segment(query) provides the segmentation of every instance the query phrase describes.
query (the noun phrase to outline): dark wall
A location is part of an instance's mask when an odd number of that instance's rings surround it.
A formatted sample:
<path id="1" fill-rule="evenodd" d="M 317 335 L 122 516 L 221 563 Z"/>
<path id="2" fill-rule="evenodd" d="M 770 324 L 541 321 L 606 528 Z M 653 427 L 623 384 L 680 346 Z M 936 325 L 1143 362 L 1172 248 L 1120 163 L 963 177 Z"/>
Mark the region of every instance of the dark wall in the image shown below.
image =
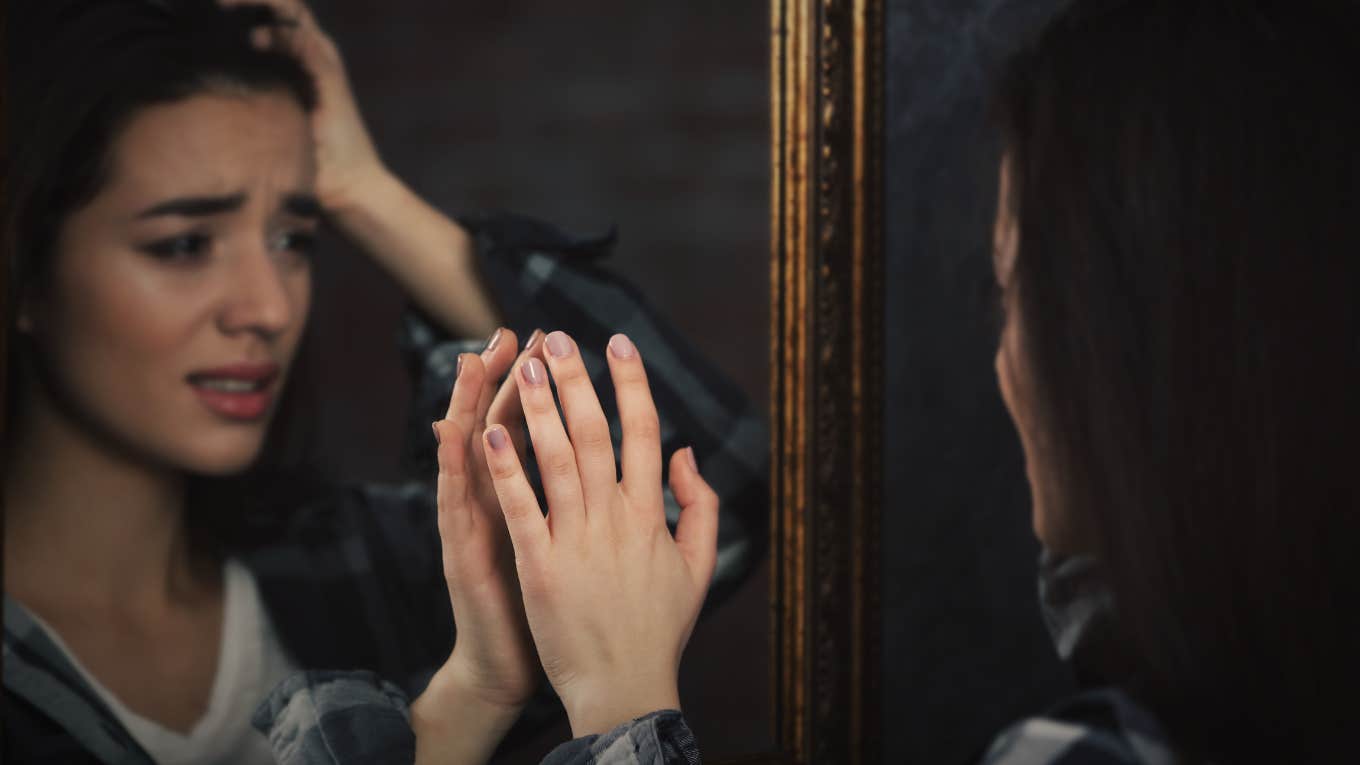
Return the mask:
<path id="1" fill-rule="evenodd" d="M 767 398 L 769 246 L 769 18 L 767 4 L 753 0 L 694 0 L 681 3 L 636 3 L 623 0 L 502 0 L 495 2 L 313 0 L 319 20 L 341 46 L 366 120 L 388 165 L 437 207 L 449 211 L 504 208 L 544 218 L 577 233 L 595 233 L 617 223 L 621 239 L 610 267 L 632 279 L 675 324 L 761 403 Z M 348 478 L 395 478 L 408 401 L 407 380 L 393 341 L 403 299 L 396 287 L 364 257 L 332 236 L 318 262 L 315 314 L 317 366 L 345 374 L 321 374 L 320 440 L 329 472 Z M 682 672 L 681 694 L 705 755 L 728 756 L 765 749 L 769 743 L 768 580 L 763 570 L 695 630 Z M 508 762 L 535 762 L 570 734 L 561 724 L 508 758 Z"/>
<path id="2" fill-rule="evenodd" d="M 985 0 L 891 0 L 887 3 L 886 248 L 886 361 L 885 506 L 882 529 L 884 705 L 884 762 L 960 763 L 976 755 L 1006 723 L 1044 708 L 1068 688 L 1069 679 L 1055 657 L 1038 613 L 1035 576 L 1038 547 L 1030 529 L 1028 493 L 1019 442 L 998 393 L 993 366 L 999 324 L 987 297 L 999 146 L 984 118 L 987 81 L 999 53 L 1028 33 L 1056 3 Z"/>

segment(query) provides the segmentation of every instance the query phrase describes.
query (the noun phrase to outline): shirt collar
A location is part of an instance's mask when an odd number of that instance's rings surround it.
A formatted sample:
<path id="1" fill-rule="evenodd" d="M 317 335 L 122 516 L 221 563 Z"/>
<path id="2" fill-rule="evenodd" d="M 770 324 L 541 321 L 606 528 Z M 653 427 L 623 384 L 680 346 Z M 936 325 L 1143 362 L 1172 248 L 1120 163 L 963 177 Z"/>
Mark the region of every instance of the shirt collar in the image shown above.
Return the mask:
<path id="1" fill-rule="evenodd" d="M 117 720 L 72 664 L 44 628 L 17 600 L 6 595 L 4 599 L 3 632 L 3 651 L 4 686 L 6 691 L 24 700 L 56 723 L 100 761 L 109 765 L 154 765 L 153 761 Z"/>

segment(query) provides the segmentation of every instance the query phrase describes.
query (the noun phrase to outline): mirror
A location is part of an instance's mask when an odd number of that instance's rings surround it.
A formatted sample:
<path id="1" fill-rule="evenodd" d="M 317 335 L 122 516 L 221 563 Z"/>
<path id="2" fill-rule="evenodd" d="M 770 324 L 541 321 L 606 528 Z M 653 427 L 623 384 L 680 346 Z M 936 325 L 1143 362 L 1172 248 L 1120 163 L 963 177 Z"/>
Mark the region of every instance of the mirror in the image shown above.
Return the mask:
<path id="1" fill-rule="evenodd" d="M 687 649 L 680 692 L 705 756 L 717 761 L 773 750 L 766 464 L 769 450 L 761 426 L 769 403 L 770 7 L 764 3 L 573 4 L 529 0 L 492 4 L 425 3 L 381 9 L 362 1 L 314 0 L 311 11 L 342 52 L 351 87 L 375 146 L 389 169 L 434 209 L 453 216 L 508 209 L 559 229 L 519 228 L 530 249 L 545 249 L 587 279 L 622 280 L 652 309 L 634 327 L 654 337 L 634 336 L 644 357 L 674 353 L 711 396 L 708 433 L 683 432 L 695 419 L 662 417 L 675 439 L 700 439 L 735 456 L 707 463 L 745 493 L 723 511 L 739 521 L 728 548 L 742 570 L 709 605 Z M 313 376 L 295 379 L 311 409 L 309 469 L 322 484 L 393 485 L 410 479 L 410 443 L 431 438 L 412 385 L 432 369 L 403 356 L 397 337 L 410 338 L 406 291 L 381 259 L 333 221 L 321 229 L 313 273 L 308 334 L 300 354 Z M 549 714 L 522 724 L 496 757 L 501 762 L 534 762 L 570 736 L 564 718 Z M 291 600 L 266 602 L 268 612 L 303 611 L 329 596 L 306 588 Z M 20 702 L 23 672 L 6 666 L 7 709 Z M 378 619 L 354 602 L 348 625 L 362 634 Z M 28 709 L 18 726 L 54 723 L 44 710 Z M 139 418 L 174 417 L 173 403 L 138 413 Z M 9 414 L 6 433 L 22 433 L 23 407 Z M 721 420 L 727 412 L 751 416 L 746 431 Z M 25 578 L 7 578 L 7 624 L 14 622 L 8 596 Z M 613 304 L 573 307 L 613 318 Z M 19 365 L 6 363 L 5 382 L 14 391 Z M 114 735 L 99 746 L 132 747 L 126 736 Z M 53 634 L 71 635 L 57 615 L 47 625 Z M 71 637 L 65 647 L 78 657 L 87 641 Z M 16 351 L 31 340 L 16 333 L 5 338 Z M 88 661 L 93 678 L 105 677 L 99 657 Z M 33 616 L 58 612 L 28 602 Z M 562 315 L 556 303 L 533 315 Z M 379 643 L 369 647 L 377 658 L 390 649 Z M 6 502 L 6 518 L 19 517 L 14 503 Z M 82 723 L 57 718 L 56 728 Z M 12 70 L 14 82 L 33 73 Z"/>

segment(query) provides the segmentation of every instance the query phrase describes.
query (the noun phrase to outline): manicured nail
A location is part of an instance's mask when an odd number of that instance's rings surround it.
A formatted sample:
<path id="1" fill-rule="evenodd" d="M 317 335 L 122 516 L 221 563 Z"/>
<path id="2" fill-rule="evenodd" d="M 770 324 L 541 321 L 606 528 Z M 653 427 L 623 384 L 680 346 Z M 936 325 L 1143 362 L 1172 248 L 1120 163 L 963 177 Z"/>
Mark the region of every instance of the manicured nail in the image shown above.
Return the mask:
<path id="1" fill-rule="evenodd" d="M 554 331 L 547 336 L 546 341 L 546 346 L 550 354 L 557 358 L 565 358 L 571 354 L 573 344 L 571 340 L 564 332 L 558 331 Z"/>
<path id="2" fill-rule="evenodd" d="M 697 473 L 698 469 L 696 458 L 694 452 L 693 447 L 686 447 L 685 452 L 691 468 Z"/>
<path id="3" fill-rule="evenodd" d="M 497 328 L 489 338 L 482 353 L 486 353 L 494 351 L 497 347 L 503 335 L 503 331 L 501 328 Z"/>
<path id="4" fill-rule="evenodd" d="M 487 440 L 490 446 L 496 450 L 500 450 L 506 447 L 509 442 L 508 436 L 503 427 L 495 426 L 487 431 Z"/>
<path id="5" fill-rule="evenodd" d="M 542 385 L 546 380 L 546 371 L 541 361 L 536 358 L 531 358 L 520 365 L 521 375 L 527 383 L 534 386 Z"/>
<path id="6" fill-rule="evenodd" d="M 437 426 L 437 422 L 432 422 L 431 426 L 436 440 L 436 444 L 442 444 L 442 440 Z"/>
<path id="7" fill-rule="evenodd" d="M 463 354 L 459 354 L 456 360 L 455 376 L 455 380 L 461 376 L 461 372 L 463 368 L 464 362 L 463 358 Z"/>
<path id="8" fill-rule="evenodd" d="M 608 345 L 609 349 L 614 356 L 619 359 L 630 359 L 636 356 L 636 349 L 632 342 L 623 334 L 616 334 L 610 340 Z"/>
<path id="9" fill-rule="evenodd" d="M 532 350 L 538 342 L 542 339 L 543 335 L 542 331 L 539 329 L 535 329 L 526 342 L 523 348 L 524 351 Z"/>

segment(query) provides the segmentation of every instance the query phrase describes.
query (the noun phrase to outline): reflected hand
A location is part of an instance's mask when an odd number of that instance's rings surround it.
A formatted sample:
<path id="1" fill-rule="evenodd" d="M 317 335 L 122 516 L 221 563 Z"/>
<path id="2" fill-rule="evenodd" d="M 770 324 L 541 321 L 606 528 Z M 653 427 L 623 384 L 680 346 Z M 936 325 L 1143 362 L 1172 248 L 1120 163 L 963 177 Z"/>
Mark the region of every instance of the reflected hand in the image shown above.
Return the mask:
<path id="1" fill-rule="evenodd" d="M 538 678 L 538 668 L 527 627 L 514 566 L 513 550 L 485 459 L 480 433 L 493 423 L 513 434 L 512 446 L 523 448 L 522 416 L 515 371 L 530 358 L 541 359 L 541 333 L 537 333 L 517 360 L 515 334 L 508 329 L 500 329 L 493 346 L 481 355 L 464 354 L 459 357 L 459 370 L 445 419 L 432 423 L 438 444 L 438 523 L 442 542 L 444 571 L 452 602 L 457 635 L 451 658 L 440 672 L 489 703 L 516 709 L 528 701 Z M 497 391 L 497 383 L 509 370 L 509 375 Z"/>
<path id="2" fill-rule="evenodd" d="M 676 452 L 670 460 L 671 487 L 683 510 L 674 539 L 666 527 L 662 490 L 659 421 L 641 361 L 634 346 L 620 334 L 611 340 L 607 354 L 622 422 L 622 482 L 617 481 L 609 427 L 574 341 L 557 331 L 546 338 L 544 358 L 556 384 L 563 413 L 560 417 L 542 360 L 534 359 L 519 366 L 519 391 L 550 511 L 545 519 L 506 427 L 494 425 L 485 432 L 486 456 L 513 543 L 525 607 L 539 658 L 568 712 L 575 737 L 604 732 L 626 721 L 660 709 L 679 709 L 677 679 L 681 655 L 702 605 L 715 565 L 719 499 L 698 473 L 690 448 Z"/>
<path id="3" fill-rule="evenodd" d="M 540 677 L 515 573 L 512 548 L 483 454 L 480 433 L 492 422 L 512 433 L 515 447 L 524 444 L 515 369 L 528 358 L 541 356 L 541 333 L 535 332 L 526 351 L 515 359 L 516 335 L 502 328 L 492 345 L 480 355 L 462 354 L 446 417 L 432 424 L 438 443 L 437 511 L 445 578 L 453 608 L 456 636 L 452 654 L 411 707 L 412 725 L 417 737 L 417 762 L 485 762 L 531 696 Z M 496 383 L 509 370 L 509 377 L 497 392 Z"/>
<path id="4" fill-rule="evenodd" d="M 385 176 L 387 172 L 366 129 L 351 89 L 340 52 L 334 42 L 318 25 L 314 16 L 302 0 L 218 0 L 224 6 L 260 5 L 273 9 L 281 23 L 257 28 L 251 39 L 257 47 L 283 51 L 295 56 L 311 75 L 317 90 L 318 104 L 310 117 L 317 161 L 317 195 L 323 207 L 332 211 L 345 207 L 366 186 Z"/>

